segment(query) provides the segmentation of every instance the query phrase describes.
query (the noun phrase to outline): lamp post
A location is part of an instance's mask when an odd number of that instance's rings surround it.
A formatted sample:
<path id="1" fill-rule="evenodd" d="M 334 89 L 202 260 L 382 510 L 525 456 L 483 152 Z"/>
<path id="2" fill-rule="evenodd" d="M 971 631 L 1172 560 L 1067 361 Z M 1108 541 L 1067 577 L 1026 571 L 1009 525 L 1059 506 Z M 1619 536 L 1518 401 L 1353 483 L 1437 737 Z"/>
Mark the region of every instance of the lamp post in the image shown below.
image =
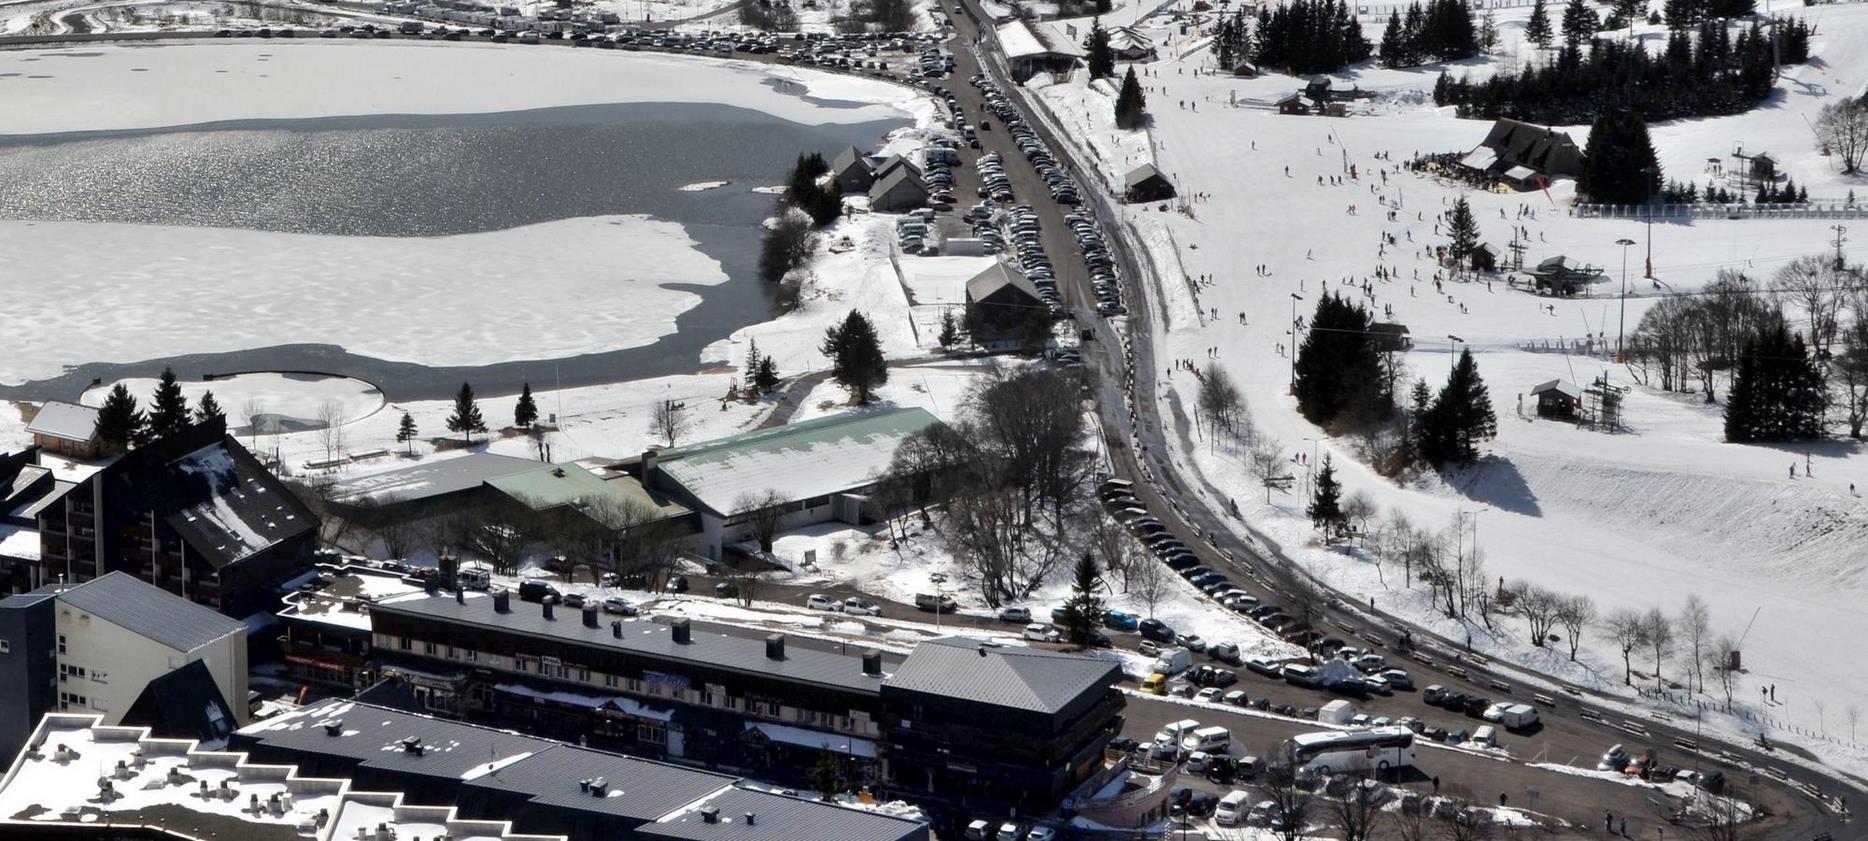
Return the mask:
<path id="1" fill-rule="evenodd" d="M 941 626 L 941 597 L 943 593 L 942 585 L 946 579 L 946 574 L 939 572 L 932 572 L 929 576 L 929 581 L 935 586 L 935 610 L 937 625 L 937 631 Z"/>
<path id="2" fill-rule="evenodd" d="M 1449 365 L 1449 376 L 1454 369 L 1458 358 L 1458 345 L 1466 340 L 1462 338 L 1448 333 L 1447 337 L 1450 342 L 1451 351 Z"/>
<path id="3" fill-rule="evenodd" d="M 1308 460 L 1305 481 L 1304 498 L 1308 499 L 1312 492 L 1312 477 L 1318 455 L 1319 438 L 1306 437 L 1301 440 L 1313 444 L 1312 458 Z"/>
<path id="4" fill-rule="evenodd" d="M 1617 240 L 1617 244 L 1622 246 L 1622 283 L 1620 309 L 1620 313 L 1618 317 L 1618 338 L 1616 348 L 1617 361 L 1619 361 L 1623 352 L 1623 344 L 1625 333 L 1625 317 L 1627 288 L 1627 248 L 1635 243 L 1631 239 L 1622 238 Z"/>
<path id="5" fill-rule="evenodd" d="M 1297 302 L 1303 300 L 1303 296 L 1296 293 L 1289 293 L 1292 300 L 1292 312 L 1289 331 L 1292 340 L 1287 351 L 1290 361 L 1290 379 L 1289 386 L 1291 393 L 1295 394 L 1295 359 L 1297 348 L 1297 319 L 1296 312 Z"/>
<path id="6" fill-rule="evenodd" d="M 1655 183 L 1657 172 L 1653 167 L 1644 167 L 1642 171 L 1648 188 L 1648 193 L 1646 205 L 1646 252 L 1644 272 L 1644 277 L 1652 280 L 1652 226 Z"/>

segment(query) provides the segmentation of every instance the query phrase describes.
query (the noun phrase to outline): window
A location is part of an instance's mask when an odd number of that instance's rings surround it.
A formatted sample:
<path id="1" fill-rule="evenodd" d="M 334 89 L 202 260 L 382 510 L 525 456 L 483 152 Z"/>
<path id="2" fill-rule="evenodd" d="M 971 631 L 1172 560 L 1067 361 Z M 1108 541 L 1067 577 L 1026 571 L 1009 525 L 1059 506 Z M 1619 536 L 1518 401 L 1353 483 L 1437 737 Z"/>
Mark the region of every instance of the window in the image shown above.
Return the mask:
<path id="1" fill-rule="evenodd" d="M 67 639 L 65 635 L 60 634 L 57 638 L 57 653 L 63 655 L 68 653 L 67 646 Z"/>
<path id="2" fill-rule="evenodd" d="M 445 654 L 448 659 L 459 659 L 456 649 L 451 645 L 446 647 Z"/>
<path id="3" fill-rule="evenodd" d="M 10 654 L 10 642 L 5 639 L 0 639 L 0 655 Z"/>
<path id="4" fill-rule="evenodd" d="M 611 688 L 617 687 L 618 681 L 616 676 L 607 674 L 603 676 L 604 686 Z"/>
<path id="5" fill-rule="evenodd" d="M 577 670 L 578 675 L 577 680 L 580 682 L 588 683 L 590 680 L 590 670 L 586 667 L 580 666 Z"/>
<path id="6" fill-rule="evenodd" d="M 107 675 L 105 671 L 96 669 L 93 669 L 91 673 L 91 680 L 98 683 L 107 683 Z"/>
<path id="7" fill-rule="evenodd" d="M 641 743 L 652 745 L 666 745 L 666 731 L 662 725 L 650 725 L 645 723 L 638 726 L 638 738 Z"/>
<path id="8" fill-rule="evenodd" d="M 641 693 L 643 690 L 643 684 L 641 680 L 636 678 L 630 678 L 625 680 L 625 690 L 632 693 Z"/>
<path id="9" fill-rule="evenodd" d="M 398 638 L 398 648 L 403 651 L 408 651 L 412 650 L 412 643 L 413 641 L 407 638 Z"/>
<path id="10" fill-rule="evenodd" d="M 68 709 L 74 707 L 81 708 L 85 708 L 89 706 L 89 702 L 87 697 L 76 693 L 64 692 L 60 692 L 60 698 L 61 706 Z"/>
<path id="11" fill-rule="evenodd" d="M 79 666 L 75 666 L 61 663 L 59 667 L 60 673 L 60 681 L 62 682 L 69 678 L 73 678 L 82 679 L 86 677 L 86 668 Z"/>
<path id="12" fill-rule="evenodd" d="M 477 658 L 477 652 L 473 649 L 462 649 L 462 658 L 467 662 L 475 662 Z"/>
<path id="13" fill-rule="evenodd" d="M 436 654 L 436 644 L 432 642 L 423 642 L 423 652 L 425 655 L 432 656 Z"/>

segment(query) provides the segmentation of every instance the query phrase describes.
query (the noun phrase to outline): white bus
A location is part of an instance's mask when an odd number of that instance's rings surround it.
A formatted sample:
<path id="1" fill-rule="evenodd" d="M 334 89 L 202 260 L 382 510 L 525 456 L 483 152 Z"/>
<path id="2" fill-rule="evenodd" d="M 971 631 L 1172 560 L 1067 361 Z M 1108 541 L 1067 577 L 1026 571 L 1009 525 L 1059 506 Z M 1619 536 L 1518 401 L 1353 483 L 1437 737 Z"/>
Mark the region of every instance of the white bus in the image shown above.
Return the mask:
<path id="1" fill-rule="evenodd" d="M 1393 769 L 1413 766 L 1416 757 L 1415 734 L 1405 727 L 1380 727 L 1361 731 L 1332 731 L 1298 734 L 1286 742 L 1298 770 L 1324 773 L 1373 771 L 1382 774 Z"/>

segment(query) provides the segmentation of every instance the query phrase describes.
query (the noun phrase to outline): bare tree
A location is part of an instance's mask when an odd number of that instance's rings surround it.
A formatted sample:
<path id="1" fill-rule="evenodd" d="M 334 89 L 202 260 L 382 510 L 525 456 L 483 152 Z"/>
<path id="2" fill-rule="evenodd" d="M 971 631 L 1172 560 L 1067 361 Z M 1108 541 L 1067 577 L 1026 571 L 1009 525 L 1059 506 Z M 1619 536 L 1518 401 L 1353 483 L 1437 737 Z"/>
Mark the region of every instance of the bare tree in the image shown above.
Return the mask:
<path id="1" fill-rule="evenodd" d="M 1860 170 L 1864 157 L 1868 157 L 1868 105 L 1860 98 L 1851 99 L 1845 97 L 1822 108 L 1815 124 L 1815 132 L 1820 143 L 1841 162 L 1843 174 L 1854 174 Z"/>
<path id="2" fill-rule="evenodd" d="M 315 418 L 320 425 L 317 433 L 319 441 L 324 450 L 324 461 L 329 462 L 342 452 L 344 445 L 344 412 L 341 404 L 334 400 L 328 400 L 320 404 Z"/>
<path id="3" fill-rule="evenodd" d="M 1269 505 L 1273 480 L 1284 475 L 1283 445 L 1277 439 L 1261 435 L 1251 445 L 1248 452 L 1251 468 L 1251 474 L 1266 487 L 1266 500 Z"/>
<path id="4" fill-rule="evenodd" d="M 1733 704 L 1736 676 L 1730 666 L 1729 655 L 1737 649 L 1737 641 L 1729 634 L 1720 634 L 1711 643 L 1702 655 L 1705 667 L 1711 669 L 1719 684 L 1727 705 Z"/>
<path id="5" fill-rule="evenodd" d="M 1868 294 L 1857 294 L 1850 305 L 1852 315 L 1846 328 L 1841 331 L 1839 338 L 1841 348 L 1834 356 L 1830 367 L 1833 373 L 1831 380 L 1833 384 L 1840 386 L 1842 404 L 1850 436 L 1859 440 L 1863 437 L 1864 424 L 1868 424 Z"/>
<path id="6" fill-rule="evenodd" d="M 1675 635 L 1672 621 L 1660 608 L 1654 607 L 1649 609 L 1642 619 L 1644 638 L 1644 647 L 1650 650 L 1653 656 L 1654 668 L 1654 676 L 1657 683 L 1662 682 L 1661 669 L 1666 658 L 1672 654 L 1675 641 Z"/>
<path id="7" fill-rule="evenodd" d="M 760 493 L 747 492 L 738 496 L 734 503 L 734 518 L 748 524 L 762 552 L 771 552 L 781 519 L 787 512 L 791 499 L 777 490 L 768 489 Z"/>
<path id="8" fill-rule="evenodd" d="M 1357 490 L 1349 495 L 1343 502 L 1342 511 L 1346 519 L 1355 522 L 1358 534 L 1366 540 L 1369 530 L 1369 520 L 1376 515 L 1378 509 L 1374 501 L 1365 491 Z"/>
<path id="9" fill-rule="evenodd" d="M 1597 609 L 1592 599 L 1584 594 L 1560 598 L 1556 620 L 1564 629 L 1567 640 L 1570 660 L 1575 662 L 1584 630 L 1597 620 Z"/>
<path id="10" fill-rule="evenodd" d="M 513 573 L 533 542 L 539 522 L 529 505 L 498 502 L 475 506 L 469 514 L 471 524 L 460 533 L 461 545 L 492 566 L 496 573 L 505 574 Z"/>
<path id="11" fill-rule="evenodd" d="M 1384 814 L 1380 807 L 1380 789 L 1370 782 L 1359 780 L 1341 793 L 1328 799 L 1328 810 L 1333 817 L 1342 834 L 1342 841 L 1373 841 L 1376 837 L 1376 828 L 1382 821 Z"/>
<path id="12" fill-rule="evenodd" d="M 1703 655 L 1710 628 L 1710 611 L 1705 601 L 1696 594 L 1688 594 L 1677 622 L 1679 632 L 1687 646 L 1690 657 L 1690 666 L 1694 691 L 1704 691 Z"/>
<path id="13" fill-rule="evenodd" d="M 1410 808 L 1407 801 L 1403 801 L 1401 808 L 1394 812 L 1390 822 L 1394 825 L 1398 841 L 1430 841 L 1433 837 L 1430 804 L 1423 798 Z"/>
<path id="14" fill-rule="evenodd" d="M 1144 557 L 1134 564 L 1130 591 L 1147 609 L 1149 618 L 1153 617 L 1159 602 L 1164 596 L 1170 577 L 1164 564 L 1157 562 L 1153 559 Z"/>
<path id="15" fill-rule="evenodd" d="M 240 414 L 243 422 L 249 429 L 249 449 L 257 449 L 257 437 L 262 431 L 261 427 L 266 415 L 264 405 L 256 398 L 248 398 L 241 406 Z"/>
<path id="16" fill-rule="evenodd" d="M 1526 620 L 1532 645 L 1539 647 L 1544 646 L 1567 599 L 1561 595 L 1529 582 L 1520 581 L 1508 588 L 1513 597 L 1512 610 Z"/>
<path id="17" fill-rule="evenodd" d="M 1199 417 L 1205 421 L 1209 434 L 1216 439 L 1222 434 L 1236 438 L 1242 437 L 1247 420 L 1243 402 L 1238 389 L 1227 372 L 1217 362 L 1210 363 L 1199 374 L 1200 383 L 1196 401 Z"/>
<path id="18" fill-rule="evenodd" d="M 1818 358 L 1828 357 L 1830 340 L 1836 333 L 1838 315 L 1843 300 L 1844 284 L 1831 257 L 1820 255 L 1807 255 L 1795 259 L 1782 266 L 1771 279 L 1771 291 L 1779 301 L 1802 310 L 1807 320 L 1809 346 Z"/>
<path id="19" fill-rule="evenodd" d="M 1605 620 L 1611 638 L 1619 650 L 1624 661 L 1624 683 L 1632 686 L 1631 652 L 1646 643 L 1646 623 L 1642 615 L 1630 609 L 1619 608 L 1609 613 Z"/>
<path id="20" fill-rule="evenodd" d="M 1441 820 L 1441 836 L 1448 841 L 1482 841 L 1493 837 L 1495 828 L 1489 812 L 1462 804 L 1459 808 Z"/>
<path id="21" fill-rule="evenodd" d="M 667 442 L 667 446 L 674 447 L 678 440 L 686 435 L 690 427 L 690 423 L 686 403 L 672 399 L 665 399 L 656 402 L 651 412 L 650 427 L 651 433 Z"/>
<path id="22" fill-rule="evenodd" d="M 1129 591 L 1138 567 L 1144 564 L 1160 566 L 1157 561 L 1136 551 L 1138 545 L 1124 527 L 1106 512 L 1096 511 L 1086 515 L 1088 527 L 1085 534 L 1090 550 L 1099 563 L 1118 584 L 1124 594 Z"/>
<path id="23" fill-rule="evenodd" d="M 1851 742 L 1855 741 L 1857 728 L 1862 715 L 1862 710 L 1859 704 L 1851 702 L 1846 708 L 1845 713 L 1846 718 L 1849 724 L 1850 732 L 1849 738 Z"/>
<path id="24" fill-rule="evenodd" d="M 1273 834 L 1284 841 L 1295 841 L 1303 836 L 1303 830 L 1310 817 L 1313 803 L 1312 795 L 1299 786 L 1297 778 L 1301 764 L 1289 742 L 1285 742 L 1275 752 L 1267 767 L 1264 788 L 1268 798 L 1274 805 L 1274 813 L 1282 817 L 1282 822 Z"/>

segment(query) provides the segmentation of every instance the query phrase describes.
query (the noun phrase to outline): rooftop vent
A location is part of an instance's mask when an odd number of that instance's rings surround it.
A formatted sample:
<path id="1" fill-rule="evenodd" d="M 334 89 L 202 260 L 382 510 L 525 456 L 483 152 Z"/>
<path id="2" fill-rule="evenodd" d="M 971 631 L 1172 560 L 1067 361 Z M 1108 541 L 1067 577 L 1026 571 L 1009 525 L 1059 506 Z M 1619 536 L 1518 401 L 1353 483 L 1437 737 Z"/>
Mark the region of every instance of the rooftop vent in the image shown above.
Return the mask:
<path id="1" fill-rule="evenodd" d="M 585 627 L 594 629 L 599 627 L 599 613 L 598 608 L 593 604 L 582 609 L 583 623 Z"/>
<path id="2" fill-rule="evenodd" d="M 765 637 L 765 651 L 768 659 L 781 661 L 785 659 L 785 634 L 775 633 Z"/>
<path id="3" fill-rule="evenodd" d="M 704 823 L 713 824 L 718 823 L 719 819 L 719 812 L 717 807 L 710 806 L 701 809 L 700 813 Z"/>
<path id="4" fill-rule="evenodd" d="M 511 612 L 509 591 L 499 590 L 493 593 L 493 603 L 496 613 L 504 614 Z"/>
<path id="5" fill-rule="evenodd" d="M 596 797 L 603 797 L 607 796 L 607 780 L 601 776 L 593 779 L 590 783 L 589 789 L 591 794 Z"/>
<path id="6" fill-rule="evenodd" d="M 622 636 L 622 623 L 618 620 L 613 620 L 610 624 L 612 635 L 612 637 L 620 639 Z"/>
<path id="7" fill-rule="evenodd" d="M 873 676 L 881 676 L 882 669 L 881 653 L 874 649 L 867 649 L 862 654 L 862 667 L 864 675 Z"/>
<path id="8" fill-rule="evenodd" d="M 548 599 L 542 603 L 542 615 L 545 620 L 555 620 L 553 601 Z"/>
<path id="9" fill-rule="evenodd" d="M 420 738 L 415 736 L 410 736 L 400 740 L 400 745 L 405 752 L 417 756 L 423 755 L 424 749 Z"/>
<path id="10" fill-rule="evenodd" d="M 326 722 L 323 726 L 327 736 L 335 737 L 342 735 L 343 722 L 342 718 Z"/>
<path id="11" fill-rule="evenodd" d="M 755 813 L 750 811 L 744 813 L 744 819 L 745 825 L 750 826 L 754 825 L 756 823 L 755 818 Z"/>
<path id="12" fill-rule="evenodd" d="M 672 620 L 670 624 L 673 642 L 677 644 L 686 645 L 691 642 L 691 632 L 689 620 L 685 617 Z"/>

